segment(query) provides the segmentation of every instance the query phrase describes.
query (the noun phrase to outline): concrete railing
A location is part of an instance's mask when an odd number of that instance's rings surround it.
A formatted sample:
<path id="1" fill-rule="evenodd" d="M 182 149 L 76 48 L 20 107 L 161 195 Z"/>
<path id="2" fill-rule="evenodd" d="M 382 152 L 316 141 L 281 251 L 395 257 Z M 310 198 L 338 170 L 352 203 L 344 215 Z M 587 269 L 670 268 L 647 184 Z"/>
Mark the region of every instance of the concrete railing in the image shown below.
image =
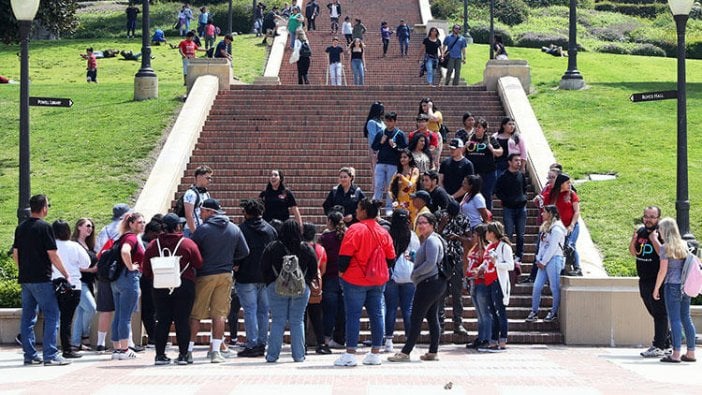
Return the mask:
<path id="1" fill-rule="evenodd" d="M 198 77 L 209 75 L 217 77 L 219 82 L 219 90 L 229 90 L 232 83 L 234 82 L 231 62 L 225 58 L 196 58 L 189 61 L 188 70 L 186 81 L 187 88 L 189 93 Z"/>
<path id="2" fill-rule="evenodd" d="M 503 77 L 498 80 L 497 91 L 504 107 L 506 114 L 514 119 L 520 132 L 524 137 L 528 153 L 538 153 L 538 155 L 528 154 L 527 169 L 536 190 L 540 191 L 546 183 L 548 168 L 556 160 L 520 81 L 517 77 Z M 592 241 L 589 231 L 581 215 L 579 222 L 580 232 L 577 243 L 577 249 L 580 256 L 583 273 L 587 276 L 607 277 L 607 274 L 603 267 L 602 258 L 599 251 Z"/>
<path id="3" fill-rule="evenodd" d="M 269 49 L 266 65 L 263 76 L 259 77 L 255 80 L 254 84 L 259 85 L 280 85 L 280 80 L 279 75 L 284 56 L 288 34 L 285 24 L 280 21 L 276 21 L 276 30 L 278 34 L 274 39 L 273 43 Z"/>
<path id="4" fill-rule="evenodd" d="M 155 214 L 168 212 L 170 205 L 200 134 L 219 89 L 219 79 L 215 76 L 207 75 L 197 79 L 192 88 L 184 105 L 163 146 L 147 180 L 144 185 L 135 205 L 134 209 L 143 214 L 146 218 L 150 218 Z"/>

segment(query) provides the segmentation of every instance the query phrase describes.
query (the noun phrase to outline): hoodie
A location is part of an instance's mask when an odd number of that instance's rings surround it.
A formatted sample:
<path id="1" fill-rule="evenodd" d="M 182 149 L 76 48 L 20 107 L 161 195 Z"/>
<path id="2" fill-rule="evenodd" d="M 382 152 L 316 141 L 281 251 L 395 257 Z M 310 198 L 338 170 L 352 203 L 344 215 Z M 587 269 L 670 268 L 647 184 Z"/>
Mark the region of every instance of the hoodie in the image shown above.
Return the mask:
<path id="1" fill-rule="evenodd" d="M 552 258 L 558 256 L 563 257 L 563 248 L 565 241 L 566 229 L 562 222 L 559 220 L 553 223 L 547 233 L 540 235 L 539 246 L 538 252 L 535 259 L 536 262 L 540 262 L 545 265 L 549 264 Z"/>
<path id="2" fill-rule="evenodd" d="M 260 218 L 246 220 L 240 225 L 240 229 L 245 239 L 250 251 L 247 257 L 241 260 L 235 260 L 234 266 L 238 268 L 235 275 L 237 283 L 264 283 L 263 274 L 261 268 L 261 257 L 266 246 L 271 242 L 277 240 L 277 232 L 269 223 Z"/>
<path id="3" fill-rule="evenodd" d="M 234 261 L 244 259 L 249 253 L 249 248 L 240 229 L 235 224 L 231 223 L 228 217 L 224 215 L 216 215 L 208 218 L 201 226 L 200 224 L 192 236 L 192 240 L 197 244 L 201 253 L 203 260 L 203 265 L 201 269 L 196 272 L 198 277 L 232 272 Z"/>
<path id="4" fill-rule="evenodd" d="M 194 281 L 196 276 L 196 271 L 201 268 L 203 263 L 201 255 L 196 244 L 192 240 L 185 238 L 178 244 L 183 237 L 183 233 L 165 233 L 158 236 L 158 240 L 162 249 L 168 248 L 170 252 L 177 256 L 181 256 L 180 263 L 181 279 L 186 280 Z M 144 277 L 148 279 L 153 279 L 153 272 L 150 260 L 151 258 L 160 256 L 160 252 L 156 240 L 152 240 L 146 249 L 143 266 Z M 173 250 L 178 246 L 177 251 Z"/>

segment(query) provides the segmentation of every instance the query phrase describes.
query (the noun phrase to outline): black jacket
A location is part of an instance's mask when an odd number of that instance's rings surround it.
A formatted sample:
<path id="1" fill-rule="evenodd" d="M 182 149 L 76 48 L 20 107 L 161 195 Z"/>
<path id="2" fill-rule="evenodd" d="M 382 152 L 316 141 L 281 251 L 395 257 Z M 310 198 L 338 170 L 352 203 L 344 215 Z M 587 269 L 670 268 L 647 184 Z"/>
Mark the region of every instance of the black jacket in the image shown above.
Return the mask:
<path id="1" fill-rule="evenodd" d="M 497 180 L 495 191 L 495 195 L 501 200 L 504 207 L 514 209 L 522 208 L 526 206 L 527 200 L 526 191 L 527 185 L 524 175 L 519 171 L 513 173 L 507 170 Z"/>
<path id="2" fill-rule="evenodd" d="M 240 283 L 263 283 L 263 274 L 261 268 L 261 257 L 266 246 L 271 242 L 277 240 L 277 233 L 273 227 L 261 218 L 245 220 L 240 226 L 240 229 L 243 234 L 250 251 L 249 255 L 242 260 L 236 261 L 234 266 L 239 268 L 235 273 L 236 280 Z"/>

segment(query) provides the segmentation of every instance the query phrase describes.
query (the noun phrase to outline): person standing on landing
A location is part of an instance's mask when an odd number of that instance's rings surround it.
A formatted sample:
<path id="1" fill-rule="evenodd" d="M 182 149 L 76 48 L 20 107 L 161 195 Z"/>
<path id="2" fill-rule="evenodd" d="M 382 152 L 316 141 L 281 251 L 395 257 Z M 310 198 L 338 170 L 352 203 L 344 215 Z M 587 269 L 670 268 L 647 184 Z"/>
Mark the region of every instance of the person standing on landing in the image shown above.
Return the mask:
<path id="1" fill-rule="evenodd" d="M 22 315 L 20 325 L 20 333 L 24 355 L 24 365 L 35 365 L 43 363 L 45 366 L 66 365 L 71 363 L 59 354 L 57 347 L 56 336 L 59 325 L 59 308 L 53 285 L 51 281 L 52 267 L 59 271 L 64 278 L 69 279 L 69 274 L 65 268 L 58 253 L 54 233 L 51 227 L 44 219 L 47 215 L 50 205 L 46 195 L 34 195 L 29 199 L 30 217 L 23 221 L 15 230 L 12 255 L 19 272 L 18 281 L 21 287 L 22 309 Z M 39 357 L 35 348 L 35 334 L 34 329 L 37 319 L 37 310 L 42 310 L 44 318 L 43 345 L 43 359 Z"/>
<path id="2" fill-rule="evenodd" d="M 381 133 L 376 134 L 371 148 L 379 153 L 376 166 L 375 165 L 374 191 L 373 200 L 380 200 L 385 199 L 385 205 L 386 215 L 390 214 L 392 210 L 392 199 L 388 192 L 393 176 L 396 174 L 400 160 L 400 152 L 408 146 L 408 142 L 405 133 L 396 127 L 397 114 L 394 112 L 389 112 L 384 115 L 386 128 Z"/>
<path id="3" fill-rule="evenodd" d="M 461 34 L 461 25 L 455 24 L 452 29 L 452 34 L 446 37 L 443 42 L 443 49 L 444 57 L 448 57 L 448 68 L 447 66 L 445 85 L 448 86 L 451 80 L 451 76 L 453 73 L 453 85 L 458 86 L 460 79 L 461 66 L 466 63 L 466 51 L 467 43 L 465 38 Z"/>
<path id="4" fill-rule="evenodd" d="M 195 230 L 203 221 L 201 217 L 201 206 L 203 202 L 211 197 L 207 189 L 212 179 L 213 170 L 207 166 L 201 166 L 196 169 L 194 174 L 195 182 L 184 194 L 183 198 L 184 216 L 187 222 L 184 231 L 185 237 L 191 237 Z"/>
<path id="5" fill-rule="evenodd" d="M 649 206 L 644 209 L 642 218 L 643 224 L 633 233 L 629 246 L 629 253 L 636 258 L 636 266 L 639 279 L 639 286 L 640 296 L 647 310 L 654 322 L 654 339 L 649 349 L 640 353 L 643 358 L 660 358 L 665 356 L 665 350 L 670 349 L 670 337 L 664 295 L 658 300 L 653 298 L 653 291 L 660 266 L 660 260 L 659 253 L 661 245 L 660 235 L 656 232 L 661 213 L 660 208 L 656 206 Z"/>

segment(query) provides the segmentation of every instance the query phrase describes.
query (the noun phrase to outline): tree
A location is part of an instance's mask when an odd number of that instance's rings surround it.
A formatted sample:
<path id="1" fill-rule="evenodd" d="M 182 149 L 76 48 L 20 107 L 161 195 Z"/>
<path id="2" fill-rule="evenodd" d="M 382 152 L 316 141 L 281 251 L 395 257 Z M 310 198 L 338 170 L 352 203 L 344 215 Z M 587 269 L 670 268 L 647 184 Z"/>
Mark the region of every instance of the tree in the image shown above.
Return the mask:
<path id="1" fill-rule="evenodd" d="M 35 29 L 37 24 L 45 29 L 55 37 L 59 37 L 63 34 L 69 34 L 74 32 L 78 25 L 78 20 L 76 16 L 77 0 L 43 0 L 40 4 L 39 9 L 35 18 Z M 10 0 L 0 0 L 0 9 L 8 11 L 0 13 L 0 40 L 7 44 L 18 41 L 18 24 L 11 10 Z"/>

